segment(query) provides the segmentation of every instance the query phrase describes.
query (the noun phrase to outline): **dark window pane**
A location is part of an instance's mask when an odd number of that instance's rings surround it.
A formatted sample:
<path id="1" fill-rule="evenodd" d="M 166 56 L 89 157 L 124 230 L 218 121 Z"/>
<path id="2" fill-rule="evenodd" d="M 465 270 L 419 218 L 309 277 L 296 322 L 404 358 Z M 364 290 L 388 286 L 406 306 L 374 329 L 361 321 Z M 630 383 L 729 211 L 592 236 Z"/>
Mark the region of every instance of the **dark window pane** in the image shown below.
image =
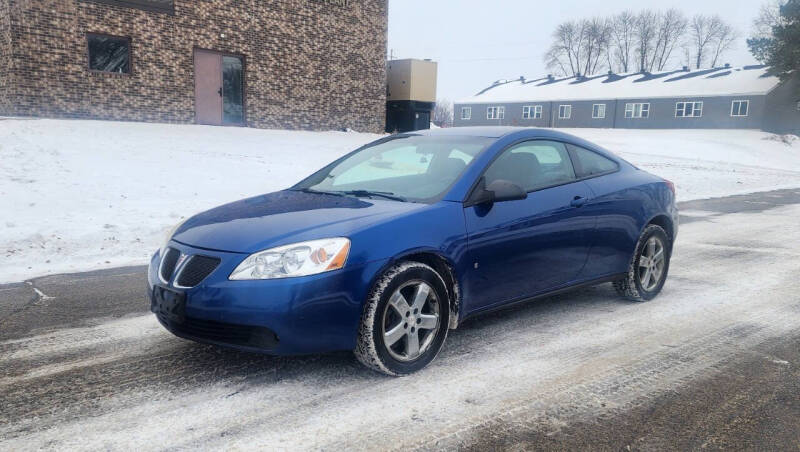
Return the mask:
<path id="1" fill-rule="evenodd" d="M 241 58 L 226 56 L 223 59 L 223 119 L 225 123 L 241 124 L 244 120 L 243 99 L 243 66 Z"/>
<path id="2" fill-rule="evenodd" d="M 578 147 L 569 145 L 575 160 L 575 170 L 577 177 L 581 178 L 588 177 L 595 175 L 608 173 L 614 171 L 618 168 L 617 163 L 609 159 L 594 152 Z"/>
<path id="3" fill-rule="evenodd" d="M 129 74 L 131 69 L 130 60 L 130 43 L 128 39 L 93 35 L 89 35 L 88 40 L 90 69 L 98 71 Z"/>
<path id="4" fill-rule="evenodd" d="M 133 8 L 163 12 L 170 12 L 174 11 L 174 0 L 89 0 L 91 1 L 110 4 L 112 5 Z"/>

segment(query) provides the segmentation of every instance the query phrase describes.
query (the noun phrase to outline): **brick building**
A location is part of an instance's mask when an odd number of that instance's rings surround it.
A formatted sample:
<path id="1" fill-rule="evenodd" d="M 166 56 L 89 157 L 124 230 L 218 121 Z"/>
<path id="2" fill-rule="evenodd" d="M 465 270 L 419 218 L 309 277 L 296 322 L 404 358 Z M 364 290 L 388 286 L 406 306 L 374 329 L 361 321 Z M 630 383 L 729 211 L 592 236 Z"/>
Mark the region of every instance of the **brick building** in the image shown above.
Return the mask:
<path id="1" fill-rule="evenodd" d="M 0 0 L 0 115 L 106 119 L 160 122 L 240 125 L 264 128 L 310 129 L 336 129 L 348 127 L 358 130 L 380 132 L 385 127 L 386 81 L 387 0 Z"/>

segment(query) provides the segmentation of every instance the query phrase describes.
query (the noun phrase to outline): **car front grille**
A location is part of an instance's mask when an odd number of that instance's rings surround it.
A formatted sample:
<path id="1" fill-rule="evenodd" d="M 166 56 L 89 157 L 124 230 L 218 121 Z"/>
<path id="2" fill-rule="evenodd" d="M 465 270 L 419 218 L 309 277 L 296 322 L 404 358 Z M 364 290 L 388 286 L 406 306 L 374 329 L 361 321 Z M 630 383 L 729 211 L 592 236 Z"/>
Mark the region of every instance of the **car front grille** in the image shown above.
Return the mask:
<path id="1" fill-rule="evenodd" d="M 221 322 L 211 321 L 188 317 L 182 322 L 171 321 L 161 314 L 157 314 L 159 319 L 170 331 L 180 336 L 217 343 L 244 346 L 256 348 L 266 351 L 276 348 L 279 342 L 277 335 L 270 329 L 262 327 L 232 324 Z"/>
<path id="2" fill-rule="evenodd" d="M 177 277 L 176 285 L 183 288 L 190 288 L 198 285 L 215 270 L 222 260 L 217 258 L 199 255 L 194 255 L 189 258 L 185 265 L 180 271 Z"/>
<path id="3" fill-rule="evenodd" d="M 175 269 L 177 263 L 180 257 L 181 253 L 177 250 L 173 248 L 168 248 L 164 255 L 162 259 L 160 270 L 160 275 L 163 281 L 170 281 Z"/>

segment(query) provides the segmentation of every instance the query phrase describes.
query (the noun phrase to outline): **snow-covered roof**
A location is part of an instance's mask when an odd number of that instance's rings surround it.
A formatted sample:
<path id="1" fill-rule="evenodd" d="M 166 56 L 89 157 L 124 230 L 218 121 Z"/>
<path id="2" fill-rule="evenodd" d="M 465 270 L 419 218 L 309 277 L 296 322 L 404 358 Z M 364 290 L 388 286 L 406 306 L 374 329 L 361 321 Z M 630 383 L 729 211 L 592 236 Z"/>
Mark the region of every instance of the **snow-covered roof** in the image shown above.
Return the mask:
<path id="1" fill-rule="evenodd" d="M 778 77 L 767 75 L 767 66 L 746 66 L 735 68 L 731 67 L 689 71 L 682 70 L 656 73 L 608 74 L 585 77 L 552 78 L 501 80 L 471 98 L 464 99 L 456 103 L 492 103 L 564 101 L 680 97 L 697 97 L 745 95 L 765 95 L 780 83 Z"/>

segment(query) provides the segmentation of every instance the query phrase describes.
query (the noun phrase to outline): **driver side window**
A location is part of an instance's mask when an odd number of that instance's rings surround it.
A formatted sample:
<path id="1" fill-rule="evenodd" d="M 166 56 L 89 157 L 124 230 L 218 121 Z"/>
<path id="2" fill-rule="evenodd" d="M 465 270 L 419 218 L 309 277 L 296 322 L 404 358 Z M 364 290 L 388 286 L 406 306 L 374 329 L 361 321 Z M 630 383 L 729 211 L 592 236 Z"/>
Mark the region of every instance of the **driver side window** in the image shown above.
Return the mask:
<path id="1" fill-rule="evenodd" d="M 519 186 L 527 192 L 533 191 L 550 186 L 563 184 L 576 180 L 575 173 L 565 144 L 557 142 L 536 140 L 520 143 L 506 150 L 493 162 L 484 175 L 487 186 L 496 180 L 507 180 Z"/>

